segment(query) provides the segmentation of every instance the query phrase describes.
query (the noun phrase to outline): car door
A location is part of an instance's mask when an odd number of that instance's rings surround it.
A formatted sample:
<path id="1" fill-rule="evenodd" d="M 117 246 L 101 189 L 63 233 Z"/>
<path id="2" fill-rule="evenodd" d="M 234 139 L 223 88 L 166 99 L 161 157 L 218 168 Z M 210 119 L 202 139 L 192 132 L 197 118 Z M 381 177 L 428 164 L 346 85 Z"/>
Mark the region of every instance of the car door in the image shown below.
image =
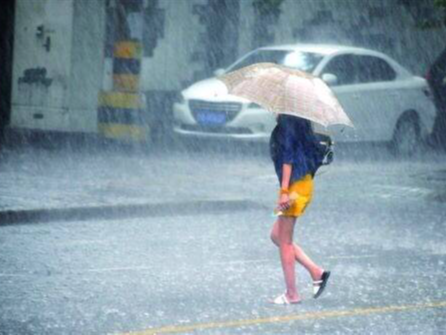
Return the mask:
<path id="1" fill-rule="evenodd" d="M 400 83 L 396 80 L 397 74 L 391 65 L 385 60 L 379 57 L 371 55 L 357 55 L 355 58 L 355 64 L 357 71 L 357 81 L 354 95 L 357 102 L 357 110 L 360 114 L 360 124 L 362 128 L 362 139 L 369 141 L 386 141 L 392 138 L 395 123 L 401 113 L 401 98 Z"/>
<path id="2" fill-rule="evenodd" d="M 364 139 L 363 129 L 365 126 L 361 116 L 362 112 L 358 104 L 357 88 L 356 86 L 358 74 L 357 75 L 356 59 L 354 54 L 339 54 L 330 59 L 320 72 L 322 78 L 326 75 L 330 74 L 336 76 L 336 81 L 330 84 L 331 88 L 349 117 L 352 121 L 355 127 L 353 128 L 345 126 L 334 126 L 330 127 L 330 133 L 335 141 L 348 142 L 358 141 Z"/>

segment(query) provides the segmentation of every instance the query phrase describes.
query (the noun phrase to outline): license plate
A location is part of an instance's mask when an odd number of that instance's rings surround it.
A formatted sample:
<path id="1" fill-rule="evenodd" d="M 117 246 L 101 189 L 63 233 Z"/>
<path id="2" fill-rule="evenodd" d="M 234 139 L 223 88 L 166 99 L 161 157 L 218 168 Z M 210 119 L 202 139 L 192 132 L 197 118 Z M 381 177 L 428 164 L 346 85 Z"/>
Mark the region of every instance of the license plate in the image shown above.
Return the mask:
<path id="1" fill-rule="evenodd" d="M 196 115 L 198 123 L 202 124 L 203 125 L 221 125 L 225 123 L 226 122 L 226 118 L 225 114 L 221 113 L 209 112 L 200 112 Z"/>

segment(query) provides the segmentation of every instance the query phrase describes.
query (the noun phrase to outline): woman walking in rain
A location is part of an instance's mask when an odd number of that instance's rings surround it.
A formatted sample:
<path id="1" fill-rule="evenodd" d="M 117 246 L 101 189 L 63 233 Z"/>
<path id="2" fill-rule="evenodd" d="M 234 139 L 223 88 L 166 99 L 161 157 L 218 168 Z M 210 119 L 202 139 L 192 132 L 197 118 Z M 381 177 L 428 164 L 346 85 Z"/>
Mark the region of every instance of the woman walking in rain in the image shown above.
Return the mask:
<path id="1" fill-rule="evenodd" d="M 315 298 L 319 297 L 325 289 L 330 273 L 313 262 L 297 244 L 293 244 L 293 234 L 296 221 L 304 212 L 311 200 L 313 191 L 313 178 L 317 169 L 321 165 L 327 151 L 323 152 L 316 141 L 309 119 L 324 126 L 339 124 L 353 126 L 333 92 L 322 80 L 300 70 L 272 63 L 255 63 L 241 69 L 227 73 L 219 78 L 225 85 L 228 93 L 247 99 L 278 115 L 277 125 L 271 136 L 271 154 L 280 185 L 280 193 L 278 203 L 279 216 L 272 229 L 271 236 L 274 243 L 279 247 L 287 291 L 272 301 L 277 304 L 286 304 L 297 303 L 301 300 L 296 287 L 295 274 L 295 260 L 303 265 L 309 272 L 313 280 Z"/>
<path id="2" fill-rule="evenodd" d="M 295 116 L 280 114 L 277 119 L 277 125 L 272 133 L 270 143 L 271 155 L 280 184 L 280 189 L 277 209 L 278 217 L 271 231 L 271 239 L 279 247 L 280 257 L 287 291 L 273 300 L 274 304 L 286 305 L 299 303 L 301 299 L 296 286 L 295 269 L 295 262 L 300 263 L 310 274 L 313 280 L 314 299 L 319 297 L 325 289 L 330 273 L 315 263 L 297 244 L 293 243 L 293 236 L 294 228 L 297 218 L 301 216 L 312 199 L 313 189 L 313 177 L 320 164 L 316 139 L 309 121 Z"/>

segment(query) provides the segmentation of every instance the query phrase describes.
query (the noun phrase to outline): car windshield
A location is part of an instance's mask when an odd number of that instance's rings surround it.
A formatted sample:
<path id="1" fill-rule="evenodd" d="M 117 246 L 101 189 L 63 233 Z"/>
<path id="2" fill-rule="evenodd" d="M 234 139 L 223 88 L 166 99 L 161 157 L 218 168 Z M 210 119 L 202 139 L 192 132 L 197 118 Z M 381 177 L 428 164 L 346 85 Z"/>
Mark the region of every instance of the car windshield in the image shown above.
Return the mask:
<path id="1" fill-rule="evenodd" d="M 237 62 L 226 70 L 226 72 L 231 72 L 256 63 L 267 62 L 282 65 L 310 73 L 313 71 L 325 55 L 316 53 L 299 51 L 285 50 L 259 50 L 250 54 L 246 57 Z"/>

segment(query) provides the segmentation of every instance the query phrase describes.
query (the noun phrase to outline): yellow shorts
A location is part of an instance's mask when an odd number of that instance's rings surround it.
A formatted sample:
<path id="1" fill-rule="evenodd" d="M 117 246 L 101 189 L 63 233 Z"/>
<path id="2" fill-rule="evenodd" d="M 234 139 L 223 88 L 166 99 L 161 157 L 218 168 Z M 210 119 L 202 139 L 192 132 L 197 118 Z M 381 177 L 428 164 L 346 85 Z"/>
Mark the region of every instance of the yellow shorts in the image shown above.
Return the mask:
<path id="1" fill-rule="evenodd" d="M 290 208 L 284 211 L 282 215 L 285 216 L 297 217 L 301 216 L 304 212 L 306 208 L 311 201 L 313 193 L 313 180 L 312 175 L 308 174 L 301 179 L 293 183 L 289 188 L 289 196 L 292 203 Z"/>

